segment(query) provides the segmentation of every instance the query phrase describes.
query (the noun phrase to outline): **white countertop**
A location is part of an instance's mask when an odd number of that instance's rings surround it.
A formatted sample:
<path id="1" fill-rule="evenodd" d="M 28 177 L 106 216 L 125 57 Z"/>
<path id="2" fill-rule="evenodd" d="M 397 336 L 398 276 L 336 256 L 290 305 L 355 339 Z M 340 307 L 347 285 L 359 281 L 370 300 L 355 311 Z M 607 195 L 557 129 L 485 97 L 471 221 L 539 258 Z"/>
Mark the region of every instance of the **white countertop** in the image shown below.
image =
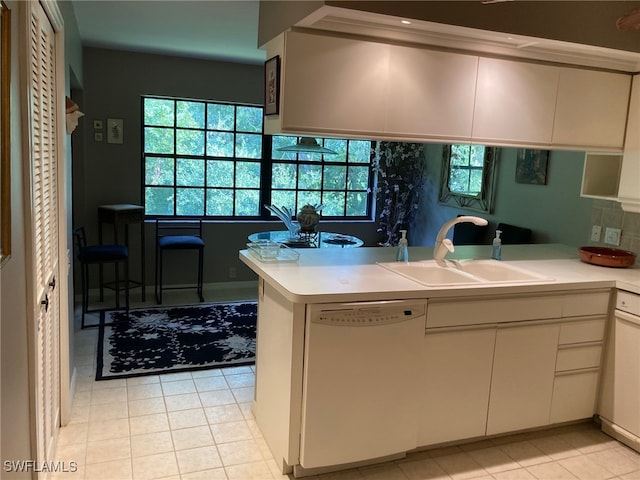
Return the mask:
<path id="1" fill-rule="evenodd" d="M 577 249 L 558 244 L 538 244 L 534 245 L 504 245 L 502 252 L 503 261 L 554 280 L 535 282 L 500 284 L 475 284 L 435 287 L 428 287 L 383 268 L 376 262 L 394 262 L 396 247 L 369 247 L 350 249 L 297 249 L 301 256 L 297 262 L 263 262 L 246 250 L 240 250 L 239 258 L 260 277 L 273 286 L 287 299 L 296 303 L 319 303 L 349 301 L 364 301 L 482 295 L 490 293 L 528 293 L 591 288 L 618 288 L 640 294 L 640 266 L 636 265 L 629 268 L 613 268 L 590 265 L 579 260 Z M 488 259 L 490 254 L 490 246 L 457 246 L 455 252 L 448 254 L 446 259 Z M 409 247 L 409 261 L 432 259 L 433 247 Z"/>

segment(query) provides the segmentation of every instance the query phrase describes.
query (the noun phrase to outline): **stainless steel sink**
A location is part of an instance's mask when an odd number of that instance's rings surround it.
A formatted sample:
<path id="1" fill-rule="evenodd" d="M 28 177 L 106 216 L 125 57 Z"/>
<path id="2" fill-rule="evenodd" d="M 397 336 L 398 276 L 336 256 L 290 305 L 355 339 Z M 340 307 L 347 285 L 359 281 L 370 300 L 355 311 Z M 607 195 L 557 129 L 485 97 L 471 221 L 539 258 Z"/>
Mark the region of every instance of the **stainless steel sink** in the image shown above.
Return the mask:
<path id="1" fill-rule="evenodd" d="M 495 260 L 446 261 L 444 264 L 431 260 L 403 263 L 399 262 L 378 263 L 381 267 L 427 286 L 444 286 L 502 283 L 515 283 L 543 281 L 551 279 L 520 268 L 505 264 Z"/>

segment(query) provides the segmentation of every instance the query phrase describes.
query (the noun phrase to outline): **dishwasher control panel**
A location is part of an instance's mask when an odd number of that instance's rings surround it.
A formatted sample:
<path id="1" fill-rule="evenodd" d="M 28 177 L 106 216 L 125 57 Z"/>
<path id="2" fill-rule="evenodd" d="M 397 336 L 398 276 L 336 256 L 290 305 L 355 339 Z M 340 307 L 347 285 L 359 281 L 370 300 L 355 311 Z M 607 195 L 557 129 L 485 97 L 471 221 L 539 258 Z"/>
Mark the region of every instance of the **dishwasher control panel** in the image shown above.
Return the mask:
<path id="1" fill-rule="evenodd" d="M 425 317 L 426 313 L 426 305 L 413 304 L 411 305 L 390 305 L 382 307 L 367 308 L 367 307 L 331 310 L 321 310 L 316 312 L 312 317 L 312 322 L 328 325 L 339 326 L 366 326 L 387 325 L 406 321 L 418 317 Z"/>
<path id="2" fill-rule="evenodd" d="M 624 311 L 631 314 L 640 316 L 640 295 L 631 293 L 622 290 L 618 290 L 616 298 L 616 309 Z"/>

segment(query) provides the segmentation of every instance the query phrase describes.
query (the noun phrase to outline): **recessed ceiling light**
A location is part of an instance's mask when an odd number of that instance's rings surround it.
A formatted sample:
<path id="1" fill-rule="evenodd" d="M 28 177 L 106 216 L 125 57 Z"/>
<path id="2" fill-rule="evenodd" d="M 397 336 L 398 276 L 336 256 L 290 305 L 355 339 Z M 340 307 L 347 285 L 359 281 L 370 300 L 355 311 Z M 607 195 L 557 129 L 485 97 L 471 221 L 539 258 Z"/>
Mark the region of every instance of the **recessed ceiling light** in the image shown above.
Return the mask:
<path id="1" fill-rule="evenodd" d="M 406 20 L 402 20 L 401 23 L 405 25 L 409 25 L 413 22 Z"/>

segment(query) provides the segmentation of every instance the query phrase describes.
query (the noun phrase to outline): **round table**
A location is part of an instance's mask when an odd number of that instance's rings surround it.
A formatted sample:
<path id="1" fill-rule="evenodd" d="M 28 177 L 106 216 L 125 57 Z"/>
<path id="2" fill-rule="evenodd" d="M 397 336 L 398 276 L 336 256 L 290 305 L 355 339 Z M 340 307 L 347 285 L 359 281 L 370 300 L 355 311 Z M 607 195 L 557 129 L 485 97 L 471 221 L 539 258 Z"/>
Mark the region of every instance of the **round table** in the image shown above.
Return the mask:
<path id="1" fill-rule="evenodd" d="M 269 240 L 284 244 L 293 248 L 350 248 L 363 246 L 364 242 L 359 238 L 354 236 L 328 232 L 318 232 L 308 235 L 304 234 L 292 236 L 288 230 L 282 231 L 267 231 L 254 233 L 248 236 L 248 241 L 265 240 Z"/>

